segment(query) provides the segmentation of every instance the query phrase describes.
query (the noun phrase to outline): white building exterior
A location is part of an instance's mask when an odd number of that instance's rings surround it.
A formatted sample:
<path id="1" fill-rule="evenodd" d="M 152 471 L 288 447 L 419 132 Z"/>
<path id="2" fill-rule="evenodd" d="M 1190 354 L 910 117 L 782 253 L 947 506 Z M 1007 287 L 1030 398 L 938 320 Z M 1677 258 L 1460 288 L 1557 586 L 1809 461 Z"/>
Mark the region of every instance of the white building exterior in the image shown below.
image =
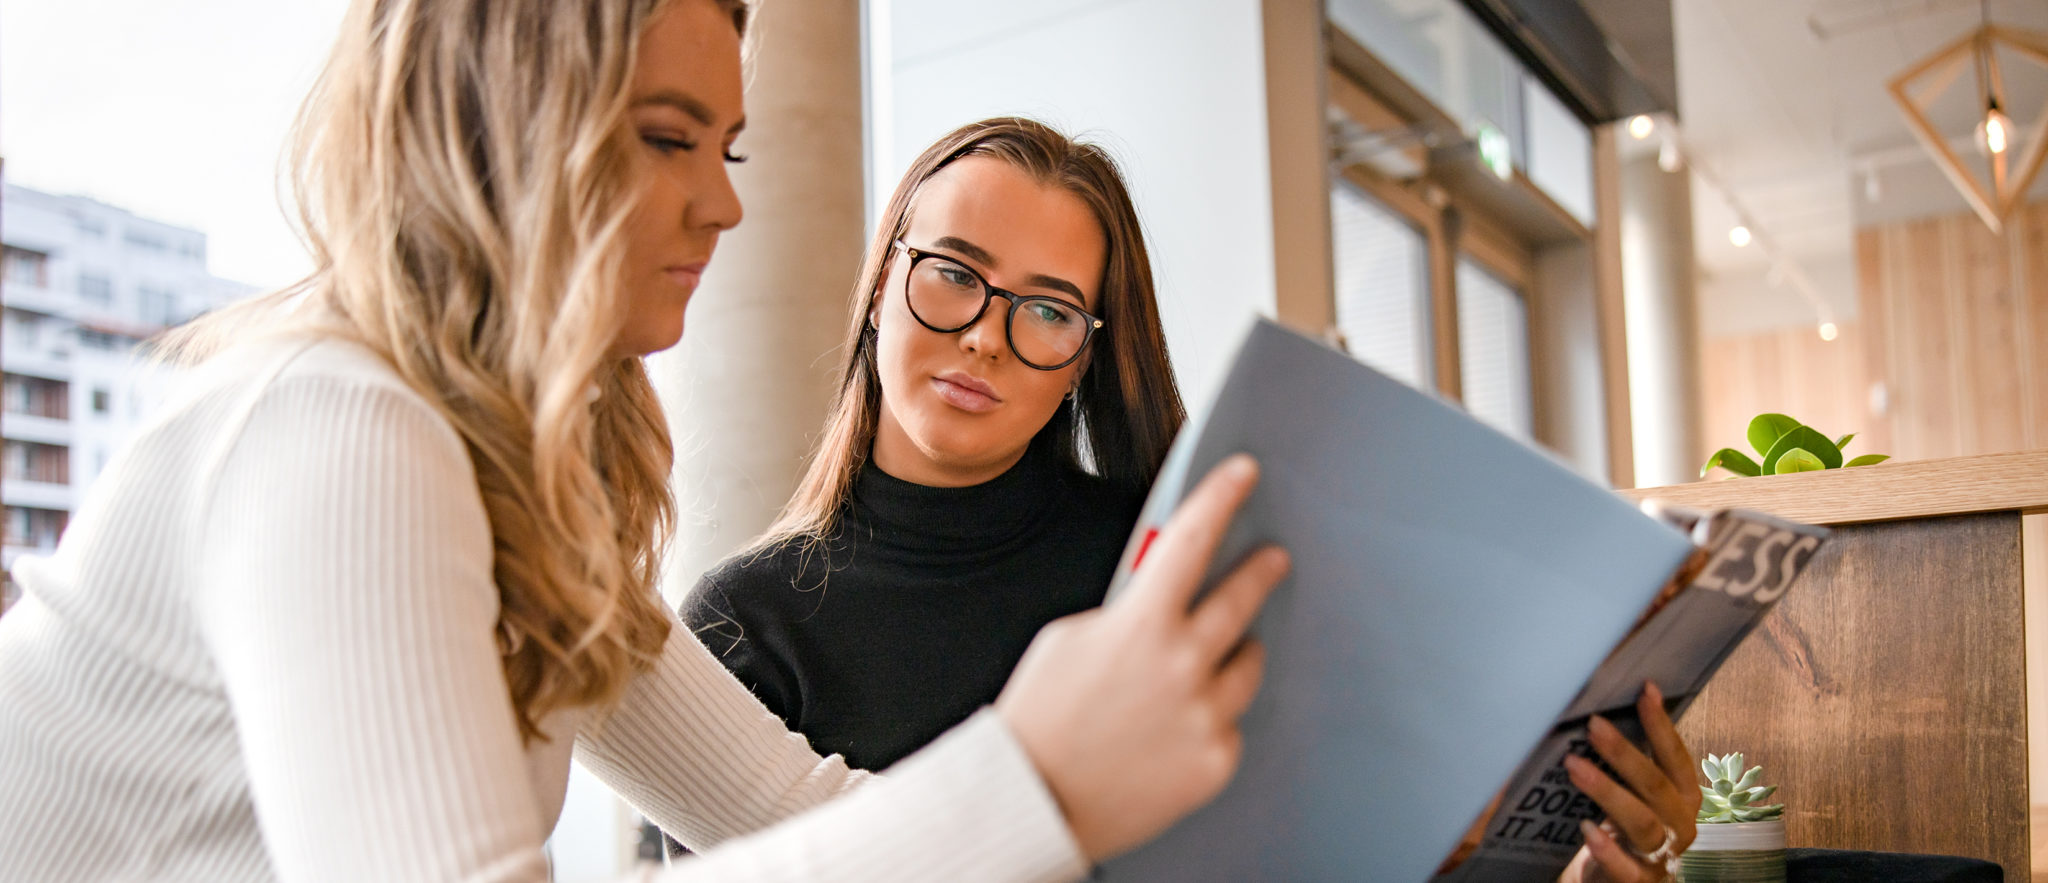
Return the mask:
<path id="1" fill-rule="evenodd" d="M 4 501 L 4 564 L 9 567 L 21 552 L 51 549 L 86 488 L 159 402 L 167 378 L 144 363 L 137 344 L 162 330 L 252 291 L 249 287 L 211 276 L 207 270 L 205 233 L 148 219 L 90 199 L 51 195 L 9 184 L 0 195 L 0 359 L 0 436 L 4 436 L 4 459 L 0 459 L 0 501 Z"/>

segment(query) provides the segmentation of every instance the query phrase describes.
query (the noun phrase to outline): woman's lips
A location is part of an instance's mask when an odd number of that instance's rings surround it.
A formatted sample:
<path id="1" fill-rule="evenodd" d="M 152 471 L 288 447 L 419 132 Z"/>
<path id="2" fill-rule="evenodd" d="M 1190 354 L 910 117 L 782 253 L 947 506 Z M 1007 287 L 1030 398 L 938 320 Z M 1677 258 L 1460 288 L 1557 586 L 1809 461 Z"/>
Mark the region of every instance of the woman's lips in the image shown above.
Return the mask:
<path id="1" fill-rule="evenodd" d="M 995 396 L 992 389 L 984 382 L 963 374 L 951 373 L 931 378 L 932 386 L 940 398 L 955 407 L 971 412 L 980 413 L 992 410 L 1001 404 L 1001 399 Z"/>
<path id="2" fill-rule="evenodd" d="M 675 265 L 664 268 L 664 274 L 674 281 L 686 287 L 694 288 L 700 281 L 707 266 L 707 262 L 699 262 L 685 265 Z"/>

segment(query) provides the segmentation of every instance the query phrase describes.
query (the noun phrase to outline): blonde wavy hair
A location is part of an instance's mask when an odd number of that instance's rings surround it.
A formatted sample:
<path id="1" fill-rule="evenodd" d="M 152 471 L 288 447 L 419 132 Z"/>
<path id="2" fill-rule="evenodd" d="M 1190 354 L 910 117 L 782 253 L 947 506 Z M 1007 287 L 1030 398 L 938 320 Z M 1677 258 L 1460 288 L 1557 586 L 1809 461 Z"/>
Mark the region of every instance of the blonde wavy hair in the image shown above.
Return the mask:
<path id="1" fill-rule="evenodd" d="M 359 0 L 350 6 L 334 50 L 298 118 L 290 162 L 300 220 L 316 269 L 297 285 L 202 319 L 163 342 L 168 358 L 193 363 L 253 334 L 333 334 L 355 340 L 380 354 L 449 421 L 467 445 L 493 535 L 504 672 L 523 738 L 541 738 L 538 721 L 559 708 L 611 704 L 659 652 L 670 626 L 654 583 L 675 507 L 667 484 L 674 450 L 642 360 L 611 354 L 624 307 L 622 272 L 626 227 L 634 205 L 635 135 L 626 120 L 633 63 L 644 27 L 670 2 L 716 2 L 744 34 L 749 7 L 739 0 Z"/>

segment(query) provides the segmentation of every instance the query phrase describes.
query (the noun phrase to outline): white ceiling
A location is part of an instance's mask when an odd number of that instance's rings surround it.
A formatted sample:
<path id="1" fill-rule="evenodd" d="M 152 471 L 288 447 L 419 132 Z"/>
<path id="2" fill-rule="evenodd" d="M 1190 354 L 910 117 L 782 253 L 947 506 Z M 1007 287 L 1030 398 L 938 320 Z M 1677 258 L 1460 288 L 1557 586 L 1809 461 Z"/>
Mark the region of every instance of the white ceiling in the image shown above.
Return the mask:
<path id="1" fill-rule="evenodd" d="M 1856 226 L 1969 210 L 1919 147 L 1885 88 L 1898 73 L 1979 26 L 1980 0 L 1672 0 L 1682 142 L 1695 167 L 1694 221 L 1698 260 L 1705 280 L 1701 301 L 1727 296 L 1726 288 L 1755 289 L 1771 268 L 1764 248 L 1731 246 L 1727 233 L 1742 212 L 1775 254 L 1791 264 L 1791 275 L 1809 279 L 1840 319 L 1854 313 L 1853 240 Z M 2048 70 L 2002 55 L 2010 111 L 2021 130 L 2029 128 L 2048 104 Z M 1936 102 L 1936 125 L 1962 143 L 1982 108 L 1974 106 L 1974 81 L 1967 75 Z M 1988 0 L 1989 18 L 1999 24 L 2048 32 L 2048 0 Z M 1790 286 L 1782 269 L 1765 288 Z M 2048 196 L 2048 174 L 2036 186 L 2036 197 Z"/>

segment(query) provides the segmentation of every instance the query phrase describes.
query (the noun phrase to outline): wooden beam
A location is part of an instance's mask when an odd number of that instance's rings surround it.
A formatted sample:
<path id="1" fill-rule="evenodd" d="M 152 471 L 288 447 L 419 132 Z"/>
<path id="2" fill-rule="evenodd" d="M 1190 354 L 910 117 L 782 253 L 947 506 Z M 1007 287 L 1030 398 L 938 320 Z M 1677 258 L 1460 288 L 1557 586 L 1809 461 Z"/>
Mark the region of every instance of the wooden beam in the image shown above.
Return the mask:
<path id="1" fill-rule="evenodd" d="M 1462 402 L 1462 368 L 1456 271 L 1460 237 L 1459 213 L 1453 208 L 1445 207 L 1429 218 L 1423 227 L 1428 241 L 1433 368 L 1436 390 L 1449 400 Z"/>
<path id="2" fill-rule="evenodd" d="M 1330 222 L 1330 186 L 1324 74 L 1323 21 L 1320 4 L 1314 0 L 1265 0 L 1263 7 L 1275 296 L 1275 308 L 1279 322 L 1319 338 L 1335 327 L 1334 263 Z"/>
<path id="3" fill-rule="evenodd" d="M 2048 873 L 2048 512 L 2022 516 L 2022 564 L 2025 667 L 2027 706 L 2027 748 L 2029 777 L 2031 876 L 2038 880 Z"/>
<path id="4" fill-rule="evenodd" d="M 1906 462 L 1893 461 L 1870 466 L 1703 482 L 1657 488 L 1623 490 L 1622 495 L 1635 500 L 1654 499 L 1699 509 L 1735 507 L 1759 510 L 1795 520 L 1819 524 L 1842 524 L 2003 511 L 2048 512 L 2048 449 Z"/>
<path id="5" fill-rule="evenodd" d="M 1593 242 L 1593 268 L 1602 382 L 1604 388 L 1606 439 L 1609 480 L 1614 487 L 1627 488 L 1635 486 L 1633 442 L 1621 250 L 1621 213 L 1620 200 L 1621 174 L 1617 126 L 1609 125 L 1594 128 L 1594 184 L 1596 208 Z"/>

